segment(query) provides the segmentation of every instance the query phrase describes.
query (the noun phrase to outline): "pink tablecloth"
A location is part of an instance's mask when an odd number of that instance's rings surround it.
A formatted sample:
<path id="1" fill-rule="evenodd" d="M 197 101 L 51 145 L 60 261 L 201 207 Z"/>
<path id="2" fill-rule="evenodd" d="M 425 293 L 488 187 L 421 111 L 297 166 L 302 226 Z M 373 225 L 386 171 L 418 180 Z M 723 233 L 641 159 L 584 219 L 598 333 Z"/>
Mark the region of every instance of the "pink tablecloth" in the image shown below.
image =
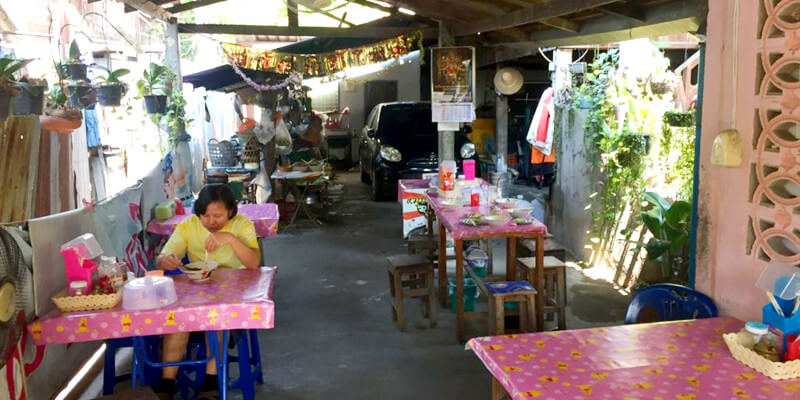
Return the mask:
<path id="1" fill-rule="evenodd" d="M 273 203 L 266 203 L 262 204 L 243 204 L 238 206 L 238 213 L 247 217 L 253 221 L 256 231 L 258 237 L 272 237 L 277 234 L 279 219 L 279 213 L 277 204 Z M 169 220 L 163 221 L 151 220 L 147 227 L 147 232 L 154 234 L 167 236 L 172 234 L 176 225 L 192 215 L 191 209 L 187 208 L 187 214 L 181 215 L 176 215 Z"/>
<path id="2" fill-rule="evenodd" d="M 429 207 L 432 207 L 436 215 L 450 234 L 452 238 L 456 240 L 463 239 L 477 239 L 491 237 L 498 237 L 515 235 L 530 234 L 532 235 L 546 233 L 548 228 L 542 223 L 535 220 L 531 224 L 517 225 L 511 221 L 504 225 L 495 227 L 487 224 L 480 225 L 475 227 L 461 223 L 464 218 L 470 214 L 477 212 L 487 215 L 491 214 L 490 207 L 485 205 L 477 208 L 466 207 L 446 208 L 441 205 L 441 199 L 435 192 L 426 194 Z"/>
<path id="3" fill-rule="evenodd" d="M 258 270 L 242 270 L 222 269 L 215 271 L 209 283 L 193 283 L 183 275 L 174 276 L 178 301 L 172 305 L 158 309 L 139 311 L 129 311 L 122 309 L 121 304 L 110 310 L 68 313 L 64 314 L 57 309 L 29 324 L 27 328 L 36 345 L 82 342 L 134 336 L 159 335 L 180 332 L 243 329 L 271 329 L 274 325 L 274 304 L 272 300 L 272 288 L 276 267 L 263 267 Z"/>
<path id="4" fill-rule="evenodd" d="M 628 325 L 605 328 L 500 336 L 472 339 L 468 343 L 491 373 L 515 400 L 535 398 L 548 399 L 662 399 L 666 400 L 715 399 L 800 399 L 800 380 L 774 381 L 741 364 L 731 356 L 721 336 L 722 332 L 734 332 L 742 328 L 744 322 L 724 317 L 680 322 Z"/>

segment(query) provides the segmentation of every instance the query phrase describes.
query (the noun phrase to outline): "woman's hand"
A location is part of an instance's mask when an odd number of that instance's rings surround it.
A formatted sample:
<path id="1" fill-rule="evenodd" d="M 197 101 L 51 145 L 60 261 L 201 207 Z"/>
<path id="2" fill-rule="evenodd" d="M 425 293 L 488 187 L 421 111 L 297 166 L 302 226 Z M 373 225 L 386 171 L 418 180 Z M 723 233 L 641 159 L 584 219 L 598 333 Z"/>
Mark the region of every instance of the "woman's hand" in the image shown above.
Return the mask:
<path id="1" fill-rule="evenodd" d="M 236 237 L 232 234 L 228 232 L 215 232 L 210 234 L 207 238 L 205 242 L 205 250 L 209 252 L 215 251 L 221 247 L 231 244 L 233 240 L 236 240 Z"/>
<path id="2" fill-rule="evenodd" d="M 169 270 L 174 270 L 182 265 L 182 261 L 177 255 L 173 254 L 165 254 L 167 255 L 162 255 L 157 258 L 157 266 L 162 269 Z"/>

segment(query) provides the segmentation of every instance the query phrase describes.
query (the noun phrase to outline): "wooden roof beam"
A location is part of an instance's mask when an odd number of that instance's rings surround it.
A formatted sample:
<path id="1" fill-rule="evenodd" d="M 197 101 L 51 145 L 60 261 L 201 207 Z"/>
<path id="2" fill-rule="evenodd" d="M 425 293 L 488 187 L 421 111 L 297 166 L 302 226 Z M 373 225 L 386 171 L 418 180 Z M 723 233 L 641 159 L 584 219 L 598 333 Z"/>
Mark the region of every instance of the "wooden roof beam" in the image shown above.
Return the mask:
<path id="1" fill-rule="evenodd" d="M 554 29 L 531 33 L 528 41 L 500 43 L 496 42 L 490 45 L 523 49 L 533 47 L 572 46 L 603 44 L 633 39 L 668 35 L 678 33 L 695 32 L 704 24 L 708 11 L 708 4 L 692 0 L 677 0 L 667 3 L 663 3 L 647 9 L 645 21 L 639 22 L 632 20 L 621 22 L 618 17 L 609 15 L 586 21 L 582 25 L 580 33 L 576 34 Z"/>
<path id="2" fill-rule="evenodd" d="M 562 17 L 552 17 L 538 22 L 548 26 L 568 32 L 576 33 L 580 31 L 580 24 L 574 22 Z"/>
<path id="3" fill-rule="evenodd" d="M 456 36 L 465 36 L 481 32 L 486 32 L 515 27 L 541 21 L 603 6 L 615 3 L 621 0 L 579 0 L 565 1 L 553 1 L 545 3 L 538 3 L 525 8 L 506 13 L 502 15 L 493 16 L 456 27 L 452 33 Z"/>
<path id="4" fill-rule="evenodd" d="M 164 9 L 173 14 L 175 14 L 187 11 L 225 1 L 227 0 L 196 0 L 191 2 L 187 3 L 178 4 L 171 7 Z"/>
<path id="5" fill-rule="evenodd" d="M 242 35 L 262 35 L 295 36 L 362 38 L 384 39 L 418 30 L 418 28 L 402 27 L 390 27 L 356 26 L 351 28 L 311 27 L 270 26 L 252 25 L 204 24 L 178 24 L 178 33 L 185 33 L 221 34 Z M 436 38 L 436 29 L 425 28 L 421 29 L 426 38 Z"/>
<path id="6" fill-rule="evenodd" d="M 168 21 L 173 18 L 172 14 L 168 12 L 158 5 L 148 0 L 117 0 L 117 2 L 121 2 L 136 11 L 140 11 L 152 18 Z"/>
<path id="7" fill-rule="evenodd" d="M 641 22 L 645 22 L 645 10 L 634 0 L 630 0 L 625 4 L 614 4 L 598 8 L 598 10 L 609 15 L 613 15 L 627 18 L 634 21 Z"/>

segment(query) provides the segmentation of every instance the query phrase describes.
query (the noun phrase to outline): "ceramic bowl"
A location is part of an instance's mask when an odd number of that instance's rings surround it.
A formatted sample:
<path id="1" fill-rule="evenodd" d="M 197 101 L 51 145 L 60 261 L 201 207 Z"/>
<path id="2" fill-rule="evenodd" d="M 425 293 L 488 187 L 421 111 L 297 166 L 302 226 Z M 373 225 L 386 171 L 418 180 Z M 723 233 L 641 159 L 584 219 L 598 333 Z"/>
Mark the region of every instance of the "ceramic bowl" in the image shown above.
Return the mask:
<path id="1" fill-rule="evenodd" d="M 517 201 L 516 199 L 508 198 L 500 198 L 495 200 L 495 204 L 500 207 L 506 209 L 514 208 L 516 205 Z"/>
<path id="2" fill-rule="evenodd" d="M 512 216 L 516 218 L 525 218 L 529 217 L 533 209 L 530 207 L 517 207 L 519 208 L 514 208 L 509 210 Z"/>
<path id="3" fill-rule="evenodd" d="M 218 262 L 214 261 L 208 261 L 204 272 L 203 267 L 204 261 L 197 261 L 188 264 L 181 267 L 181 271 L 191 280 L 197 282 L 201 282 L 205 281 L 209 279 L 212 273 L 219 266 Z"/>
<path id="4" fill-rule="evenodd" d="M 440 203 L 442 207 L 447 209 L 460 207 L 461 205 L 460 201 L 459 201 L 455 199 L 445 199 L 440 202 Z"/>
<path id="5" fill-rule="evenodd" d="M 489 215 L 482 218 L 483 221 L 491 226 L 501 226 L 507 224 L 511 219 L 511 217 L 506 215 Z"/>

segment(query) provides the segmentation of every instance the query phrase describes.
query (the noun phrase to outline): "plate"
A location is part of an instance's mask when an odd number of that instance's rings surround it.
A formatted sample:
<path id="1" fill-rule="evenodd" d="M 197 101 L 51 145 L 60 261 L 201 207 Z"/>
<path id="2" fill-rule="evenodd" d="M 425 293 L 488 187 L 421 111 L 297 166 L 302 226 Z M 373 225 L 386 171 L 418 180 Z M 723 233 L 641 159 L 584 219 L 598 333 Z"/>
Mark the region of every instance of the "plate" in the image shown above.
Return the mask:
<path id="1" fill-rule="evenodd" d="M 513 222 L 518 225 L 523 225 L 532 224 L 533 222 L 533 220 L 528 218 L 515 218 L 514 217 Z"/>

